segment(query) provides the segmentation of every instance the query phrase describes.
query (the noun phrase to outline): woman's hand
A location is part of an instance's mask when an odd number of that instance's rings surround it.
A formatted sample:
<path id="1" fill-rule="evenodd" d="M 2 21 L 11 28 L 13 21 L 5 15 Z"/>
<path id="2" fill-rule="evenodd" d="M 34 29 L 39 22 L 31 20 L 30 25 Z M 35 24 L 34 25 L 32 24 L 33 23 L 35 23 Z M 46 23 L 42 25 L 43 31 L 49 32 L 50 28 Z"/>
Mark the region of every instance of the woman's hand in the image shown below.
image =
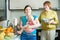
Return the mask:
<path id="1" fill-rule="evenodd" d="M 21 29 L 25 30 L 26 29 L 30 26 L 26 24 L 26 25 L 21 27 Z"/>
<path id="2" fill-rule="evenodd" d="M 21 31 L 17 31 L 17 34 L 21 34 L 23 31 L 23 29 L 19 30 Z"/>
<path id="3" fill-rule="evenodd" d="M 50 24 L 55 24 L 54 20 L 51 20 L 47 23 Z"/>
<path id="4" fill-rule="evenodd" d="M 21 34 L 21 32 L 19 31 L 17 31 L 17 34 Z"/>

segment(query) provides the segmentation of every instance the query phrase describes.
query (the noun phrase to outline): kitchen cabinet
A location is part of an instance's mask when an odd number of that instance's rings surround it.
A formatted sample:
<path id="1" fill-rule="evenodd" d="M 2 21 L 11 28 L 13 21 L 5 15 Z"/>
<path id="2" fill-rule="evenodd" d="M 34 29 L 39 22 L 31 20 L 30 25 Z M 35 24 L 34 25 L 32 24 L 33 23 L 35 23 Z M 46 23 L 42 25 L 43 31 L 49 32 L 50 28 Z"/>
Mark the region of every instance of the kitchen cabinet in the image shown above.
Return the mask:
<path id="1" fill-rule="evenodd" d="M 0 21 L 6 20 L 7 17 L 5 16 L 7 15 L 6 12 L 6 0 L 0 0 Z"/>
<path id="2" fill-rule="evenodd" d="M 56 36 L 58 36 L 54 39 L 56 40 L 60 40 L 60 29 L 57 29 L 56 32 Z"/>
<path id="3" fill-rule="evenodd" d="M 40 40 L 40 34 L 41 36 L 40 32 L 41 34 L 41 29 L 37 29 L 37 34 L 36 32 L 37 38 L 37 40 Z"/>

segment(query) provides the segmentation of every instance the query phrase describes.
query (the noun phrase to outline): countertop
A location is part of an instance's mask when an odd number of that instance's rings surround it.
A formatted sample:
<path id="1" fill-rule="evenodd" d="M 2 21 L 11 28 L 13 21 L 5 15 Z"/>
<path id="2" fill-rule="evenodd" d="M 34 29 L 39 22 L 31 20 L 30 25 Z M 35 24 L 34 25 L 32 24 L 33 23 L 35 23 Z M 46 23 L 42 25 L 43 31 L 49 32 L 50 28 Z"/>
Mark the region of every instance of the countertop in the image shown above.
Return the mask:
<path id="1" fill-rule="evenodd" d="M 41 28 L 37 28 L 37 30 L 41 30 Z M 56 28 L 56 30 L 60 30 L 60 28 Z"/>

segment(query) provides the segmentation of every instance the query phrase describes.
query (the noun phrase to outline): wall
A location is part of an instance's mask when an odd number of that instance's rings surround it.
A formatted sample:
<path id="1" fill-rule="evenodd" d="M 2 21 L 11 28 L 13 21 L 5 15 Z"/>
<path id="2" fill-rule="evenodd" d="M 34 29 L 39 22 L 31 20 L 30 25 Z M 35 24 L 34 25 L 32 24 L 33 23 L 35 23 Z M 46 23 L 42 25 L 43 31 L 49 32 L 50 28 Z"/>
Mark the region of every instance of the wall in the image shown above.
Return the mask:
<path id="1" fill-rule="evenodd" d="M 17 18 L 19 22 L 20 19 L 18 18 L 21 18 L 19 17 L 24 15 L 24 12 L 22 11 L 11 11 L 11 19 L 16 18 Z M 41 12 L 41 10 L 36 10 L 32 12 L 32 15 L 37 15 L 39 18 L 39 16 Z M 58 16 L 59 22 L 58 27 L 60 27 L 60 11 L 56 11 Z"/>
<path id="2" fill-rule="evenodd" d="M 58 0 L 58 3 L 60 9 L 60 0 Z"/>
<path id="3" fill-rule="evenodd" d="M 24 15 L 24 12 L 22 10 L 13 10 L 13 11 L 11 11 L 8 9 L 8 5 L 10 5 L 7 3 L 8 4 L 7 6 L 7 18 L 8 20 L 13 19 L 15 17 L 19 19 L 20 16 Z M 48 1 L 51 1 L 52 4 L 52 6 L 57 6 L 58 7 L 59 4 L 58 4 L 58 0 L 55 0 L 56 1 L 48 0 Z M 32 14 L 39 16 L 41 10 L 33 10 Z M 43 2 L 46 1 L 46 0 L 43 1 L 41 0 L 41 2 L 39 3 L 39 5 L 43 5 L 43 4 L 41 4 Z M 13 4 L 11 4 L 11 6 L 15 6 L 13 5 L 14 3 L 13 2 L 14 0 L 9 3 L 13 3 Z M 19 2 L 18 3 L 15 1 L 15 3 L 17 3 L 17 5 L 20 4 Z M 8 3 L 9 1 L 7 0 Z M 55 3 L 57 3 L 55 4 Z M 18 0 L 17 0 L 18 1 Z M 16 6 L 16 5 L 15 5 Z M 20 5 L 19 5 L 20 6 Z"/>
<path id="4" fill-rule="evenodd" d="M 60 11 L 57 11 L 58 19 L 59 19 L 59 23 L 57 27 L 60 27 Z"/>
<path id="5" fill-rule="evenodd" d="M 21 18 L 19 17 L 24 15 L 24 11 L 11 11 L 11 15 L 12 19 L 15 18 L 17 18 L 19 20 Z M 36 15 L 39 16 L 40 12 L 40 10 L 36 10 L 34 11 L 33 9 L 32 14 L 32 15 Z"/>
<path id="6" fill-rule="evenodd" d="M 8 17 L 7 19 L 8 19 L 12 21 L 14 18 L 17 18 L 19 22 L 20 19 L 19 20 L 20 16 L 23 16 L 24 15 L 24 11 L 23 10 L 12 10 L 11 12 L 8 8 L 8 12 L 7 12 L 9 15 L 7 15 Z M 32 15 L 37 15 L 39 17 L 40 14 L 41 13 L 41 10 L 34 10 L 32 11 Z M 59 24 L 60 24 L 60 17 L 59 16 L 60 15 L 60 11 L 57 11 L 58 17 L 59 18 Z M 60 3 L 58 4 L 58 2 L 55 2 L 56 4 L 55 5 L 59 5 Z M 57 26 L 60 27 L 60 25 Z M 54 1 L 52 1 L 53 3 Z M 53 5 L 54 6 L 54 5 Z"/>
<path id="7" fill-rule="evenodd" d="M 18 19 L 18 21 L 20 20 L 19 18 L 20 18 L 20 16 L 23 16 L 24 15 L 24 11 L 23 10 L 13 10 L 12 11 L 8 9 L 8 6 L 9 4 L 8 4 L 8 0 L 7 0 L 7 20 L 10 20 L 11 23 L 14 18 L 17 18 Z M 39 17 L 40 14 L 41 12 L 41 10 L 34 10 L 32 11 L 32 15 L 37 15 Z M 4 27 L 6 27 L 7 26 L 7 21 L 4 22 Z M 60 11 L 57 11 L 59 19 L 60 20 L 59 14 L 60 15 Z M 57 26 L 60 27 L 60 25 Z M 54 1 L 52 1 L 53 3 Z M 57 3 L 56 5 L 58 5 Z M 56 2 L 55 3 L 56 3 Z M 57 2 L 58 3 L 58 2 Z M 54 6 L 54 5 L 53 6 Z M 60 21 L 59 21 L 60 22 Z M 60 24 L 60 23 L 59 23 Z"/>
<path id="8" fill-rule="evenodd" d="M 10 6 L 9 6 L 11 10 L 14 9 L 24 9 L 25 5 L 29 5 L 28 4 L 32 6 L 32 9 L 36 9 L 43 8 L 43 5 L 42 4 L 46 1 L 50 1 L 52 5 L 52 8 L 57 8 L 58 6 L 58 0 L 11 0 L 9 1 L 10 3 L 9 2 Z M 23 3 L 24 3 L 24 4 L 23 5 Z M 57 4 L 57 5 L 56 6 L 56 4 Z"/>

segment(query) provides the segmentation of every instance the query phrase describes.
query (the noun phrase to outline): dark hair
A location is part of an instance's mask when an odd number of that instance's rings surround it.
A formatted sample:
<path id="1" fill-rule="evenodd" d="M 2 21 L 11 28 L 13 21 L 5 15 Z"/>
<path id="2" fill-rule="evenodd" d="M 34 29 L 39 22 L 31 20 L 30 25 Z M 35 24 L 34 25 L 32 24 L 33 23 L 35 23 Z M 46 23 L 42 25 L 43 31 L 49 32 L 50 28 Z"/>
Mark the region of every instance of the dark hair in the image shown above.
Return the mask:
<path id="1" fill-rule="evenodd" d="M 29 5 L 26 5 L 24 8 L 24 12 L 26 8 L 29 7 L 32 9 L 33 8 Z"/>

